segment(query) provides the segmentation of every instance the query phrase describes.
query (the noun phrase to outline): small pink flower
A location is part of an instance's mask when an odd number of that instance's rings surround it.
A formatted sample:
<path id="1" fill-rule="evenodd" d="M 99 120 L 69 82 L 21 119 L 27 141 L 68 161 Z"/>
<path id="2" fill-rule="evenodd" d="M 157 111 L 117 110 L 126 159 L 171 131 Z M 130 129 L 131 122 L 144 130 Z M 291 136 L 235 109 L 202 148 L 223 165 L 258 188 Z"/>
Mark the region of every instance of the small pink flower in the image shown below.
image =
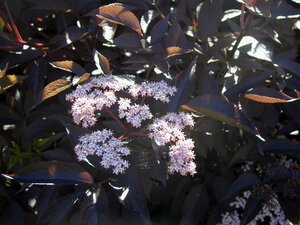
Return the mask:
<path id="1" fill-rule="evenodd" d="M 151 113 L 148 105 L 144 105 L 132 104 L 131 103 L 130 99 L 128 99 L 120 98 L 118 104 L 119 102 L 119 106 L 118 113 L 119 111 L 119 116 L 122 120 L 124 117 L 128 123 L 132 124 L 132 126 L 137 128 L 140 127 L 142 122 L 146 120 L 151 119 L 153 115 Z"/>
<path id="2" fill-rule="evenodd" d="M 112 168 L 114 174 L 122 173 L 130 166 L 127 160 L 121 158 L 130 154 L 130 150 L 125 146 L 123 142 L 114 137 L 112 131 L 105 129 L 104 130 L 91 133 L 80 137 L 79 142 L 75 147 L 75 152 L 77 156 L 79 161 L 87 160 L 87 156 L 92 155 L 96 155 L 102 157 L 101 164 L 105 169 Z"/>
<path id="3" fill-rule="evenodd" d="M 175 113 L 169 113 L 164 116 L 160 118 L 155 119 L 153 123 L 148 127 L 149 133 L 149 137 L 153 139 L 159 145 L 164 145 L 169 144 L 169 151 L 170 163 L 168 169 L 170 174 L 176 172 L 182 175 L 194 175 L 196 172 L 196 165 L 193 161 L 195 157 L 193 149 L 194 147 L 194 142 L 190 139 L 186 139 L 183 129 L 187 127 L 193 128 L 194 122 L 192 116 L 189 114 L 181 112 L 177 114 Z"/>
<path id="4" fill-rule="evenodd" d="M 162 81 L 158 82 L 144 82 L 140 84 L 136 84 L 131 86 L 129 89 L 129 93 L 135 98 L 139 96 L 144 97 L 152 97 L 157 100 L 159 100 L 166 103 L 170 101 L 170 97 L 174 95 L 174 94 L 177 90 L 176 87 L 169 86 L 165 81 Z"/>

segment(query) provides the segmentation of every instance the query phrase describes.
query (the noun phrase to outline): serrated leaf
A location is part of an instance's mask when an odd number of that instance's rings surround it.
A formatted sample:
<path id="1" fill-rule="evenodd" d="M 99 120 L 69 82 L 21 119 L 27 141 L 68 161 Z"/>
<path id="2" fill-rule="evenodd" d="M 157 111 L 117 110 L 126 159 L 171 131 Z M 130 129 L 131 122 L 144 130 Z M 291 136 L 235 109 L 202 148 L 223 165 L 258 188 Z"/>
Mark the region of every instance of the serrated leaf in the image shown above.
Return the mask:
<path id="1" fill-rule="evenodd" d="M 0 79 L 0 93 L 2 93 L 8 89 L 12 87 L 18 83 L 22 81 L 28 77 L 26 76 L 9 75 L 7 75 L 1 78 Z"/>
<path id="2" fill-rule="evenodd" d="M 299 99 L 297 98 L 293 98 L 283 93 L 273 89 L 269 88 L 261 87 L 262 88 L 257 88 L 250 91 L 245 94 L 245 98 L 249 99 L 250 100 L 262 103 L 270 104 L 279 103 L 284 103 L 291 102 Z"/>
<path id="3" fill-rule="evenodd" d="M 122 5 L 120 4 L 111 4 L 100 7 L 98 12 L 99 13 L 95 16 L 100 19 L 106 20 L 112 23 L 128 27 L 132 29 L 142 36 L 143 35 L 139 21 L 135 15 L 129 10 Z"/>
<path id="4" fill-rule="evenodd" d="M 57 161 L 52 162 L 40 162 L 26 167 L 20 170 L 14 175 L 12 176 L 15 180 L 26 183 L 45 184 L 53 184 L 51 183 L 60 184 L 76 184 L 83 183 L 92 184 L 93 180 L 92 176 L 80 166 L 78 164 L 67 162 Z"/>
<path id="5" fill-rule="evenodd" d="M 71 86 L 70 82 L 63 79 L 59 79 L 55 81 L 54 81 L 49 84 L 43 89 L 42 96 L 42 101 L 43 101 L 58 94 L 63 91 L 64 91 L 70 87 L 72 87 Z"/>
<path id="6" fill-rule="evenodd" d="M 243 191 L 244 191 L 252 187 L 252 186 L 261 184 L 261 181 L 257 175 L 252 173 L 245 173 L 241 175 L 233 182 L 227 194 L 224 198 L 225 201 L 230 200 L 234 197 L 236 196 Z"/>
<path id="7" fill-rule="evenodd" d="M 66 71 L 74 73 L 74 74 L 82 76 L 83 75 L 86 73 L 87 73 L 84 68 L 83 68 L 78 64 L 77 63 L 72 61 L 66 60 L 67 61 L 62 61 L 50 62 L 51 65 L 56 68 Z"/>
<path id="8" fill-rule="evenodd" d="M 258 134 L 256 128 L 248 118 L 233 104 L 216 95 L 206 94 L 195 98 L 191 100 L 185 104 L 180 106 L 180 109 L 198 114 L 207 116 L 213 119 L 224 122 L 232 126 L 234 126 L 254 134 Z"/>

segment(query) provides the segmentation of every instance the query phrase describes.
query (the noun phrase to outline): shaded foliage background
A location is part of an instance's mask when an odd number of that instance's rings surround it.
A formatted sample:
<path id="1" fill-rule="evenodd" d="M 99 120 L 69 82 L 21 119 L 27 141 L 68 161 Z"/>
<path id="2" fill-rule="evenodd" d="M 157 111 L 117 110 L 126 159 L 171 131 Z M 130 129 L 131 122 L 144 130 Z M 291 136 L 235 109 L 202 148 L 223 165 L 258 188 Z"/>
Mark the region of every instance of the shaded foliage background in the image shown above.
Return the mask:
<path id="1" fill-rule="evenodd" d="M 84 0 L 0 0 L 0 125 L 1 172 L 0 183 L 0 224 L 162 224 L 217 224 L 229 201 L 243 191 L 268 184 L 278 197 L 288 219 L 295 223 L 299 222 L 300 199 L 299 184 L 300 168 L 287 169 L 278 164 L 278 157 L 284 155 L 298 162 L 300 158 L 299 134 L 300 92 L 299 37 L 299 5 L 298 1 L 270 0 L 204 0 L 139 0 L 120 0 L 117 6 L 114 1 Z M 65 93 L 91 77 L 101 74 L 129 74 L 141 79 L 153 80 L 172 79 L 179 90 L 170 103 L 162 105 L 152 102 L 151 107 L 162 114 L 168 111 L 185 110 L 197 114 L 195 130 L 191 133 L 196 145 L 197 174 L 193 177 L 175 175 L 167 176 L 165 163 L 157 164 L 157 157 L 164 162 L 163 155 L 159 155 L 160 149 L 142 139 L 136 139 L 132 144 L 131 168 L 123 175 L 113 176 L 111 172 L 77 161 L 73 148 L 80 136 L 88 131 L 73 123 L 69 114 L 70 104 L 65 101 Z M 99 126 L 116 129 L 114 122 L 104 116 Z M 245 214 L 250 222 L 257 212 L 249 206 Z M 247 173 L 243 173 L 241 167 L 247 161 L 255 162 Z"/>

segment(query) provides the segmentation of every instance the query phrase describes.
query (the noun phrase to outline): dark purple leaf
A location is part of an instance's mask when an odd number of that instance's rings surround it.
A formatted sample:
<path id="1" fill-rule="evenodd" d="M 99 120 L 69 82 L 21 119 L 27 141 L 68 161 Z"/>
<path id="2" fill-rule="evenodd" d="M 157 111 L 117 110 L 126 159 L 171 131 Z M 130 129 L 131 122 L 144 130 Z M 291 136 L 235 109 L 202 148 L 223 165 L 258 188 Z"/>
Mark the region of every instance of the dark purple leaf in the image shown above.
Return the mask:
<path id="1" fill-rule="evenodd" d="M 254 134 L 258 134 L 256 129 L 252 123 L 236 106 L 229 102 L 225 100 L 222 97 L 215 95 L 206 94 L 195 98 L 191 100 L 185 104 L 180 106 L 181 109 L 187 111 L 202 115 L 204 115 L 216 120 L 224 122 L 232 126 L 234 126 Z"/>
<path id="2" fill-rule="evenodd" d="M 68 162 L 56 161 L 52 162 L 40 162 L 26 167 L 20 170 L 14 175 L 12 177 L 18 181 L 26 183 L 47 184 L 55 183 L 56 184 L 78 184 L 82 183 L 91 184 L 93 183 L 93 179 L 91 175 L 81 167 L 77 164 Z"/>
<path id="3" fill-rule="evenodd" d="M 80 212 L 82 220 L 82 223 L 86 225 L 109 225 L 109 214 L 108 201 L 107 196 L 104 189 L 101 187 L 97 187 L 99 188 L 94 188 L 87 191 L 83 197 L 80 202 Z"/>
<path id="4" fill-rule="evenodd" d="M 168 30 L 169 16 L 167 16 L 156 23 L 153 27 L 150 34 L 151 38 L 151 44 L 154 44 L 162 40 L 165 36 Z"/>
<path id="5" fill-rule="evenodd" d="M 64 161 L 68 161 L 72 162 L 74 160 L 72 156 L 66 151 L 63 149 L 58 148 L 54 149 L 41 152 L 40 155 L 48 159 L 49 160 L 55 160 Z"/>
<path id="6" fill-rule="evenodd" d="M 263 207 L 263 197 L 265 197 L 261 194 L 259 194 L 253 193 L 247 201 L 247 203 L 244 209 L 243 215 L 241 219 L 241 225 L 245 225 L 249 224 L 260 211 Z"/>
<path id="7" fill-rule="evenodd" d="M 206 0 L 198 6 L 197 11 L 197 30 L 201 39 L 205 40 L 206 39 L 210 36 L 214 34 L 217 30 L 221 21 L 223 15 L 222 6 L 222 0 Z"/>
<path id="8" fill-rule="evenodd" d="M 196 225 L 200 223 L 205 217 L 207 211 L 209 207 L 209 199 L 208 194 L 204 185 L 197 185 L 192 188 L 192 189 L 187 196 L 183 204 L 182 209 L 183 210 L 181 219 L 179 225 Z"/>
<path id="9" fill-rule="evenodd" d="M 134 50 L 141 49 L 142 47 L 141 40 L 142 40 L 140 36 L 135 33 L 122 33 L 122 34 L 115 38 L 114 41 L 114 45 L 115 43 L 118 48 L 129 50 Z"/>
<path id="10" fill-rule="evenodd" d="M 244 173 L 238 177 L 233 183 L 230 188 L 227 194 L 224 198 L 223 200 L 227 201 L 228 200 L 232 200 L 232 198 L 236 196 L 242 192 L 247 190 L 254 186 L 254 185 L 258 185 L 261 184 L 261 181 L 257 175 L 252 173 Z"/>
<path id="11" fill-rule="evenodd" d="M 58 199 L 50 205 L 41 217 L 37 224 L 42 225 L 56 225 L 61 224 L 62 220 L 63 220 L 79 198 L 80 194 L 79 192 L 75 193 L 72 193 Z"/>
<path id="12" fill-rule="evenodd" d="M 177 85 L 177 91 L 173 97 L 172 97 L 170 102 L 169 105 L 169 111 L 176 111 L 179 107 L 181 105 L 187 101 L 190 97 L 191 94 L 193 90 L 195 77 L 196 63 L 196 61 L 193 61 L 186 70 L 180 74 L 180 79 Z"/>

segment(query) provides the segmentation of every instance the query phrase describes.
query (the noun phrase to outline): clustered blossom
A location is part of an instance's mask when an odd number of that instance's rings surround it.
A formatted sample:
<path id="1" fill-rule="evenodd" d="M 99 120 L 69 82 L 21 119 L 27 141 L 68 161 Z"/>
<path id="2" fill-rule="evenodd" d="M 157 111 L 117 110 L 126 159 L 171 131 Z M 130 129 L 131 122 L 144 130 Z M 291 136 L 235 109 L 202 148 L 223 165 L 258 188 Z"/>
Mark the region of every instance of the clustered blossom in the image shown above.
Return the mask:
<path id="1" fill-rule="evenodd" d="M 126 118 L 126 121 L 131 124 L 132 124 L 132 126 L 137 128 L 141 126 L 141 123 L 145 120 L 151 119 L 153 116 L 151 113 L 148 105 L 131 104 L 131 100 L 129 99 L 120 98 L 119 103 L 118 101 L 119 106 L 118 113 L 119 111 L 119 116 L 121 119 Z"/>
<path id="2" fill-rule="evenodd" d="M 96 113 L 99 113 L 104 107 L 107 111 L 113 104 L 118 104 L 118 117 L 125 120 L 135 128 L 139 128 L 145 120 L 150 120 L 153 116 L 148 105 L 144 104 L 145 98 L 150 97 L 165 103 L 169 102 L 171 97 L 176 91 L 176 87 L 169 86 L 165 81 L 155 82 L 143 82 L 140 84 L 130 84 L 121 82 L 117 76 L 108 75 L 110 76 L 99 76 L 84 84 L 77 87 L 73 92 L 66 96 L 66 100 L 71 101 L 72 105 L 71 113 L 76 124 L 81 124 L 85 127 L 89 127 L 94 125 L 97 121 Z M 169 155 L 170 161 L 169 168 L 169 173 L 179 173 L 183 175 L 196 174 L 196 166 L 194 162 L 195 155 L 193 150 L 194 146 L 193 140 L 185 137 L 183 130 L 187 127 L 192 128 L 194 124 L 192 116 L 183 112 L 181 113 L 170 113 L 160 118 L 155 119 L 153 123 L 149 126 L 149 137 L 155 140 L 158 145 L 169 145 Z M 111 131 L 105 129 L 101 131 L 97 131 L 87 135 L 80 137 L 79 142 L 75 147 L 75 152 L 79 160 L 87 160 L 87 155 L 96 155 L 102 157 L 101 164 L 104 168 L 112 168 L 115 174 L 121 173 L 130 165 L 122 157 L 130 154 L 129 149 L 124 146 L 124 143 L 114 137 Z M 142 104 L 133 103 L 127 98 L 121 98 L 115 93 L 121 91 L 126 92 L 137 101 L 139 96 Z M 111 116 L 117 120 L 115 115 Z M 116 122 L 121 123 L 121 121 Z"/>
<path id="3" fill-rule="evenodd" d="M 104 106 L 109 107 L 116 103 L 117 99 L 115 92 L 125 89 L 128 86 L 125 84 L 120 84 L 117 79 L 113 76 L 99 77 L 101 76 L 94 78 L 89 82 L 85 84 L 79 86 L 71 93 L 66 96 L 66 100 L 67 100 L 73 103 L 71 111 L 72 116 L 75 123 L 78 124 L 82 123 L 83 127 L 88 127 L 93 126 L 97 120 L 94 112 L 102 110 Z"/>
<path id="4" fill-rule="evenodd" d="M 169 173 L 173 173 L 177 172 L 183 175 L 189 174 L 194 175 L 196 172 L 196 166 L 194 162 L 195 155 L 193 150 L 194 146 L 194 143 L 192 139 L 186 138 L 183 129 L 187 127 L 193 128 L 194 122 L 192 116 L 189 114 L 181 112 L 177 114 L 175 113 L 170 113 L 160 118 L 155 119 L 153 123 L 148 127 L 149 133 L 149 137 L 153 139 L 159 145 L 164 145 L 169 144 L 169 150 L 170 164 L 168 168 Z"/>
<path id="5" fill-rule="evenodd" d="M 113 132 L 107 129 L 103 129 L 102 131 L 97 131 L 80 137 L 79 142 L 75 147 L 75 153 L 77 154 L 78 160 L 82 161 L 83 160 L 87 160 L 87 156 L 92 155 L 96 155 L 101 157 L 101 166 L 107 169 L 112 167 L 113 173 L 117 174 L 122 173 L 130 166 L 127 160 L 121 158 L 130 154 L 130 150 L 124 145 L 124 143 L 113 136 Z"/>
<path id="6" fill-rule="evenodd" d="M 288 157 L 284 155 L 282 155 L 278 160 L 279 165 L 283 166 L 289 169 L 292 168 L 299 168 L 299 166 L 298 162 L 290 158 L 289 160 Z"/>
<path id="7" fill-rule="evenodd" d="M 261 223 L 265 221 L 266 221 L 270 222 L 267 224 L 276 225 L 288 225 L 290 224 L 288 220 L 287 220 L 283 211 L 276 197 L 272 196 L 269 200 L 264 206 L 261 210 L 256 216 L 249 224 L 250 225 L 256 225 Z M 234 211 L 230 212 L 227 212 L 221 216 L 221 223 L 216 224 L 219 225 L 240 225 L 242 216 L 239 212 L 242 210 L 244 210 L 247 203 L 247 201 L 251 195 L 251 191 L 246 191 L 240 196 L 236 197 L 234 201 L 230 203 L 230 207 L 232 207 Z"/>
<path id="8" fill-rule="evenodd" d="M 170 101 L 170 97 L 174 95 L 174 93 L 178 90 L 174 87 L 170 86 L 164 81 L 159 81 L 161 82 L 142 82 L 141 84 L 137 84 L 133 85 L 129 88 L 129 93 L 135 98 L 139 96 L 146 97 L 152 97 L 157 100 L 159 100 L 166 103 Z"/>

